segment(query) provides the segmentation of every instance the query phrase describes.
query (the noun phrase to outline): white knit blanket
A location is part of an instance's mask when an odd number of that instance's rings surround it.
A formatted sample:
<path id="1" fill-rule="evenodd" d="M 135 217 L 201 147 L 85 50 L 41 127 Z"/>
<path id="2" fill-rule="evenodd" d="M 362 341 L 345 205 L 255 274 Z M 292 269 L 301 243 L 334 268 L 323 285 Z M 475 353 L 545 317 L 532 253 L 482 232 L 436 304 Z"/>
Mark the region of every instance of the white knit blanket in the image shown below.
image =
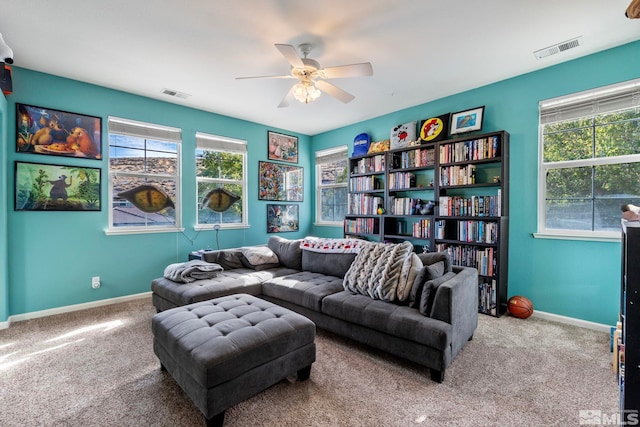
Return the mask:
<path id="1" fill-rule="evenodd" d="M 396 297 L 396 290 L 400 279 L 403 266 L 414 250 L 411 242 L 404 242 L 399 244 L 369 243 L 365 244 L 360 250 L 354 261 L 345 275 L 343 282 L 344 289 L 352 292 L 387 301 L 394 301 Z"/>
<path id="2" fill-rule="evenodd" d="M 172 281 L 180 283 L 189 283 L 201 279 L 206 279 L 216 277 L 219 272 L 223 271 L 223 267 L 218 264 L 196 259 L 187 262 L 170 264 L 164 269 L 164 277 Z"/>

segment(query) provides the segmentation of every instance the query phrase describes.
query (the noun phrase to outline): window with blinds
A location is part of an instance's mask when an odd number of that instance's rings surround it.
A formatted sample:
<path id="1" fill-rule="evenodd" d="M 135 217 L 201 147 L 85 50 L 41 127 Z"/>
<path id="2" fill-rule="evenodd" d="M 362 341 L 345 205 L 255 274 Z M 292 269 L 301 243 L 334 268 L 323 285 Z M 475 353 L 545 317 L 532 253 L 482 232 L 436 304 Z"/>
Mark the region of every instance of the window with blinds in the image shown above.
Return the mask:
<path id="1" fill-rule="evenodd" d="M 619 237 L 621 210 L 622 205 L 629 204 L 640 205 L 640 79 L 540 102 L 539 107 L 539 117 L 540 131 L 538 229 L 539 233 L 548 234 Z"/>
<path id="2" fill-rule="evenodd" d="M 248 225 L 247 214 L 247 190 L 246 169 L 247 147 L 246 141 L 197 132 L 196 137 L 196 149 L 195 156 L 196 160 L 197 206 L 197 226 L 201 228 L 213 228 L 217 225 L 226 228 Z"/>
<path id="3" fill-rule="evenodd" d="M 174 231 L 181 227 L 180 203 L 180 165 L 181 129 L 113 117 L 108 118 L 109 146 L 109 232 L 116 233 Z"/>
<path id="4" fill-rule="evenodd" d="M 319 151 L 317 151 L 315 156 L 316 166 L 316 224 L 323 225 L 337 225 L 342 226 L 343 221 L 347 211 L 347 193 L 348 171 L 347 158 L 348 146 L 341 146 L 335 148 Z"/>

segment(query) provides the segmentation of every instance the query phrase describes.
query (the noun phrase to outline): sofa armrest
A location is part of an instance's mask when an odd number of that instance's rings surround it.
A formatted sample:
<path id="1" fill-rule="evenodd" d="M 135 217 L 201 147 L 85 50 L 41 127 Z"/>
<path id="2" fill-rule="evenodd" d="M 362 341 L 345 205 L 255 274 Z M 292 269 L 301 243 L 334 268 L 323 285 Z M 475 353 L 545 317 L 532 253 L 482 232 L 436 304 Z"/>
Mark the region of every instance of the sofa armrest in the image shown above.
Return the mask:
<path id="1" fill-rule="evenodd" d="M 476 268 L 453 266 L 453 271 L 457 276 L 440 285 L 437 289 L 430 317 L 449 323 L 453 326 L 452 348 L 454 356 L 472 336 L 477 327 L 478 319 L 478 273 Z"/>

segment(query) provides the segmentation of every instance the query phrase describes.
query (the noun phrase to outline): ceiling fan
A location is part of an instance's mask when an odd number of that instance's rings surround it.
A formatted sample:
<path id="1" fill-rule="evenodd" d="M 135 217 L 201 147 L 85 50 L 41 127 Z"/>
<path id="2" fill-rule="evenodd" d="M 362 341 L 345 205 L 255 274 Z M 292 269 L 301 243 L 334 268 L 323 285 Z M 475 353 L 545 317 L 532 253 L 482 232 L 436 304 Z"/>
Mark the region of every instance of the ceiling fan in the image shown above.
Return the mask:
<path id="1" fill-rule="evenodd" d="M 302 43 L 298 47 L 303 57 L 299 56 L 295 47 L 287 44 L 275 44 L 275 46 L 291 65 L 291 75 L 269 76 L 240 77 L 236 79 L 287 78 L 297 79 L 300 81 L 292 86 L 280 103 L 277 108 L 287 107 L 293 99 L 306 103 L 316 100 L 323 92 L 345 103 L 352 101 L 356 97 L 327 81 L 326 79 L 368 76 L 374 75 L 370 62 L 322 68 L 316 60 L 307 57 L 313 46 L 308 43 Z"/>

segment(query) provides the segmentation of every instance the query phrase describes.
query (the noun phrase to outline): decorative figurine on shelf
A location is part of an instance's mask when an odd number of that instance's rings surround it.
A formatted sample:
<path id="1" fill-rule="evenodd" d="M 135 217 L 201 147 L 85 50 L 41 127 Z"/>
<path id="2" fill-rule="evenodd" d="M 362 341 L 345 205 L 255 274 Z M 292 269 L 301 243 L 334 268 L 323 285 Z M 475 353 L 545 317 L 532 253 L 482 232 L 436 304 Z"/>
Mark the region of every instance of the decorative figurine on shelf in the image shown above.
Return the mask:
<path id="1" fill-rule="evenodd" d="M 385 211 L 382 205 L 383 204 L 379 204 L 376 213 L 377 211 L 377 214 L 381 215 L 385 213 Z"/>
<path id="2" fill-rule="evenodd" d="M 429 182 L 429 187 L 433 187 L 434 186 L 434 182 L 432 178 Z"/>
<path id="3" fill-rule="evenodd" d="M 493 178 L 493 182 L 496 183 L 500 183 L 501 179 L 500 180 L 500 176 L 494 176 Z"/>

